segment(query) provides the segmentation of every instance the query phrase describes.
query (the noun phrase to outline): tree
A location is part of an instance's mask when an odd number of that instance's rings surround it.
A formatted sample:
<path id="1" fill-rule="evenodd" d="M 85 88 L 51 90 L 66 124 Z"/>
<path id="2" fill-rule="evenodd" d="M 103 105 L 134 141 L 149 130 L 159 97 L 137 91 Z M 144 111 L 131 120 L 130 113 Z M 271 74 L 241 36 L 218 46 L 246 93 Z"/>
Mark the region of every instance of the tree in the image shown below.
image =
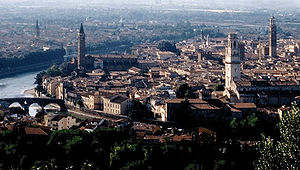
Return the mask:
<path id="1" fill-rule="evenodd" d="M 224 91 L 224 86 L 220 84 L 218 84 L 214 87 L 214 91 Z"/>
<path id="2" fill-rule="evenodd" d="M 104 75 L 102 75 L 100 81 L 106 81 L 110 79 L 110 75 L 111 76 L 109 71 L 108 68 L 105 67 L 104 70 Z"/>
<path id="3" fill-rule="evenodd" d="M 143 169 L 146 167 L 143 167 L 144 163 L 147 159 L 147 150 L 143 147 L 137 144 L 133 144 L 126 142 L 125 142 L 118 146 L 116 146 L 114 147 L 112 153 L 110 153 L 110 167 L 113 169 L 119 169 L 121 168 L 128 169 L 126 168 L 130 169 L 134 167 L 135 167 L 136 170 L 138 166 L 139 167 Z"/>
<path id="4" fill-rule="evenodd" d="M 158 49 L 161 51 L 168 51 L 178 54 L 176 55 L 180 55 L 180 50 L 177 49 L 175 43 L 172 43 L 168 41 L 163 41 L 158 44 Z"/>
<path id="5" fill-rule="evenodd" d="M 230 124 L 230 127 L 235 129 L 236 128 L 252 128 L 256 126 L 256 122 L 258 121 L 258 117 L 256 117 L 255 113 L 252 114 L 243 119 L 239 121 L 235 118 L 233 118 Z"/>
<path id="6" fill-rule="evenodd" d="M 41 87 L 42 83 L 42 78 L 46 73 L 47 72 L 43 71 L 41 72 L 36 75 L 34 84 L 40 85 Z"/>
<path id="7" fill-rule="evenodd" d="M 147 106 L 146 106 L 140 102 L 136 100 L 134 100 L 133 103 L 128 110 L 128 116 L 133 119 L 140 119 L 153 118 L 153 114 L 152 112 L 148 110 Z"/>
<path id="8" fill-rule="evenodd" d="M 194 92 L 193 90 L 187 83 L 183 83 L 183 85 L 182 83 L 176 91 L 176 97 L 179 98 L 196 98 L 195 94 L 192 92 Z"/>
<path id="9" fill-rule="evenodd" d="M 37 85 L 35 89 L 40 92 L 42 92 L 44 90 L 42 86 L 42 80 L 43 76 L 47 73 L 44 71 L 41 72 L 36 75 L 34 84 L 38 84 Z"/>
<path id="10" fill-rule="evenodd" d="M 59 71 L 60 70 L 62 76 L 67 76 L 71 75 L 71 74 L 74 70 L 76 68 L 75 65 L 67 62 L 62 63 L 59 67 Z"/>
<path id="11" fill-rule="evenodd" d="M 280 135 L 281 136 L 279 140 L 272 139 L 268 137 L 263 136 L 263 140 L 259 146 L 259 152 L 260 156 L 255 166 L 256 169 L 298 169 L 300 166 L 300 110 L 296 103 L 293 103 L 291 109 L 283 114 L 282 120 L 278 123 Z"/>
<path id="12" fill-rule="evenodd" d="M 55 63 L 54 65 L 53 65 L 47 70 L 46 74 L 52 77 L 59 76 L 61 75 L 61 72 L 59 68 Z"/>
<path id="13" fill-rule="evenodd" d="M 191 111 L 189 100 L 186 98 L 185 100 L 181 102 L 179 108 L 174 111 L 174 115 L 175 119 L 178 123 L 184 124 L 188 126 L 190 126 L 194 125 L 193 119 L 192 116 L 192 109 Z"/>

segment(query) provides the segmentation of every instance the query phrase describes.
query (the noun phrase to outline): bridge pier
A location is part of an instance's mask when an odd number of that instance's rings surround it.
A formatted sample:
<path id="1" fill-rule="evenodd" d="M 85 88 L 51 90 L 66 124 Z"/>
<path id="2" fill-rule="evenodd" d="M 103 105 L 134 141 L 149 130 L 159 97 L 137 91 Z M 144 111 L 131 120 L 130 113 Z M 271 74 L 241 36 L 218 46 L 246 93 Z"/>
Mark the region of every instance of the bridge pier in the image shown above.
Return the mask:
<path id="1" fill-rule="evenodd" d="M 66 112 L 67 110 L 67 108 L 63 100 L 50 98 L 2 98 L 4 99 L 0 99 L 0 103 L 4 102 L 9 104 L 8 105 L 8 106 L 12 104 L 13 103 L 18 102 L 24 109 L 27 113 L 29 112 L 29 108 L 31 104 L 36 103 L 40 106 L 42 107 L 42 111 L 45 111 L 44 107 L 49 104 L 52 104 L 50 103 L 56 104 L 60 106 L 60 112 Z"/>

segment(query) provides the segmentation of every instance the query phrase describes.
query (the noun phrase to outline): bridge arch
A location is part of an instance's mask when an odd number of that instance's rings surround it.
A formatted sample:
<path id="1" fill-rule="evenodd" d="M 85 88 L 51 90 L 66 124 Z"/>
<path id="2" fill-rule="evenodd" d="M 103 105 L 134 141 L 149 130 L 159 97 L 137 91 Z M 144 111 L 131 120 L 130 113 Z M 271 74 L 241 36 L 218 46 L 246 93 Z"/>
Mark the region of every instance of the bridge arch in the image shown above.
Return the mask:
<path id="1" fill-rule="evenodd" d="M 11 104 L 10 102 L 8 108 L 20 108 L 24 109 L 24 107 L 22 106 L 23 105 L 18 102 L 12 102 Z"/>
<path id="2" fill-rule="evenodd" d="M 61 109 L 60 105 L 56 103 L 51 103 L 47 104 L 45 107 L 44 105 L 44 109 L 46 112 L 51 111 L 55 111 L 59 112 Z"/>
<path id="3" fill-rule="evenodd" d="M 14 103 L 16 102 L 20 104 L 26 111 L 32 104 L 36 103 L 42 107 L 43 108 L 47 105 L 53 103 L 59 105 L 60 109 L 59 111 L 62 112 L 66 112 L 67 110 L 67 108 L 63 100 L 50 98 L 3 98 L 5 99 L 0 99 L 0 102 L 5 102 L 9 104 L 9 106 Z"/>
<path id="4" fill-rule="evenodd" d="M 8 109 L 9 107 L 9 111 L 11 115 L 16 114 L 26 115 L 27 113 L 26 107 L 25 109 L 24 106 L 23 106 L 18 102 L 12 102 L 11 104 L 10 102 Z"/>
<path id="5" fill-rule="evenodd" d="M 39 112 L 43 112 L 44 110 L 44 108 L 37 103 L 31 103 L 33 104 L 29 105 L 28 110 L 29 115 L 33 117 Z"/>

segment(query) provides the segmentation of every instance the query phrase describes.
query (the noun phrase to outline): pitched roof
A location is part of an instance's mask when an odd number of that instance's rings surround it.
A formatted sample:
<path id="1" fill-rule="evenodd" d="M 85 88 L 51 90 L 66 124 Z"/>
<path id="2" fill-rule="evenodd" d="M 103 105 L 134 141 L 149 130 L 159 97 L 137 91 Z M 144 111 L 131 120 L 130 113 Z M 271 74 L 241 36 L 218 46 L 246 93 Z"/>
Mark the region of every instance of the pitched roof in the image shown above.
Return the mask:
<path id="1" fill-rule="evenodd" d="M 61 115 L 57 115 L 50 121 L 58 121 L 62 119 L 63 118 L 67 117 L 67 115 L 63 115 L 59 114 Z"/>
<path id="2" fill-rule="evenodd" d="M 191 104 L 192 107 L 196 109 L 202 109 L 217 110 L 221 108 L 215 106 L 208 103 L 203 103 L 199 104 Z"/>
<path id="3" fill-rule="evenodd" d="M 40 128 L 26 127 L 25 128 L 25 133 L 28 135 L 49 135 L 45 132 Z"/>
<path id="4" fill-rule="evenodd" d="M 119 104 L 127 100 L 128 98 L 129 97 L 121 96 L 115 96 L 111 98 L 110 101 L 110 102 L 115 103 L 119 103 Z"/>
<path id="5" fill-rule="evenodd" d="M 239 109 L 256 109 L 257 108 L 255 104 L 253 103 L 236 103 L 232 105 L 234 108 Z"/>

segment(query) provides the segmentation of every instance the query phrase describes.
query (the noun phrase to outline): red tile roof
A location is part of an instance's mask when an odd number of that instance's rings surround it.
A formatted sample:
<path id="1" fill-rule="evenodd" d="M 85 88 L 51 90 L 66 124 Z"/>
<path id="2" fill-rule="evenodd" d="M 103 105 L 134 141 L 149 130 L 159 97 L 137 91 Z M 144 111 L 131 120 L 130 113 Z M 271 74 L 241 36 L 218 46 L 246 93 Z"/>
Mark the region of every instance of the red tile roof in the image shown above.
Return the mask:
<path id="1" fill-rule="evenodd" d="M 26 127 L 25 128 L 25 133 L 28 135 L 49 135 L 45 132 L 40 128 Z"/>

